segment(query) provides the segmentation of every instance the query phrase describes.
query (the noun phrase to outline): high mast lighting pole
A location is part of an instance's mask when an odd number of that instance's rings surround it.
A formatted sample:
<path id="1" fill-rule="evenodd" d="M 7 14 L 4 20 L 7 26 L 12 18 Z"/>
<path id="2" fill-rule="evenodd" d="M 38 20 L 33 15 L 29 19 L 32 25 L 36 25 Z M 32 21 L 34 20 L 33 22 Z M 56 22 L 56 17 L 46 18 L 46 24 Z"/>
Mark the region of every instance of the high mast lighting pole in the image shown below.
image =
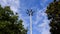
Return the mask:
<path id="1" fill-rule="evenodd" d="M 27 10 L 27 13 L 30 17 L 30 34 L 32 34 L 32 19 L 33 13 L 32 8 L 31 10 Z"/>

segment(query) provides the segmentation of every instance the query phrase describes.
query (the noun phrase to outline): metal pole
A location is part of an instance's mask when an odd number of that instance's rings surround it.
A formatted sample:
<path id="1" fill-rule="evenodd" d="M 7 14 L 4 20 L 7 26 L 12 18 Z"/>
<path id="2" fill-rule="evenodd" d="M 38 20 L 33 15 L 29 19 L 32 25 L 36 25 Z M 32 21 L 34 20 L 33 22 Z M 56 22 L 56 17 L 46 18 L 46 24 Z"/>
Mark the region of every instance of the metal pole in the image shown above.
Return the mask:
<path id="1" fill-rule="evenodd" d="M 30 34 L 32 34 L 32 17 L 30 12 Z"/>

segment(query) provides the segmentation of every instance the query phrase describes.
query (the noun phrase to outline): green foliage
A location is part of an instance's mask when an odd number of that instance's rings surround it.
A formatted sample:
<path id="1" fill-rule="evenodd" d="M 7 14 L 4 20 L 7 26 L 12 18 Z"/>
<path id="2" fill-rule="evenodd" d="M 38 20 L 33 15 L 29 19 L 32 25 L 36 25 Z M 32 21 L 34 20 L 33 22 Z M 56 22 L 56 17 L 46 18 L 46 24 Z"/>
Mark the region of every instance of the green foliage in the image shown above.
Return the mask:
<path id="1" fill-rule="evenodd" d="M 47 8 L 46 12 L 49 20 L 51 19 L 51 21 L 49 25 L 50 25 L 51 29 L 50 30 L 51 34 L 60 34 L 60 0 L 58 1 L 54 0 L 55 2 L 50 3 L 48 7 Z"/>
<path id="2" fill-rule="evenodd" d="M 1 7 L 1 4 L 0 6 L 0 34 L 27 34 L 27 29 L 25 29 L 22 23 L 23 21 L 22 20 L 18 20 L 18 16 L 14 14 L 12 10 L 11 10 L 9 6 L 3 7 L 5 8 Z"/>

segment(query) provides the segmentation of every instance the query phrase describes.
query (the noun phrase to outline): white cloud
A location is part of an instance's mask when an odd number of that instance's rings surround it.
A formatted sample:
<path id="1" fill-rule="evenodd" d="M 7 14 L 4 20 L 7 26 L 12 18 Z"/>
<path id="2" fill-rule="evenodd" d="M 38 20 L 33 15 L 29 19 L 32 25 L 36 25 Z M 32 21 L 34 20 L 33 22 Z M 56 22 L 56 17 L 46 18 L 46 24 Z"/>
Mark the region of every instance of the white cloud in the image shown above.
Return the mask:
<path id="1" fill-rule="evenodd" d="M 0 0 L 0 4 L 4 7 L 5 6 L 10 6 L 11 10 L 15 11 L 13 12 L 18 12 L 19 4 L 19 0 Z"/>
<path id="2" fill-rule="evenodd" d="M 43 7 L 45 7 L 45 3 L 49 0 L 41 0 L 43 1 L 39 4 Z"/>
<path id="3" fill-rule="evenodd" d="M 46 9 L 46 8 L 41 9 L 43 10 L 38 10 L 37 14 L 36 17 L 37 15 L 36 20 L 34 24 L 37 24 L 42 18 L 42 16 L 46 16 L 46 14 L 44 13 Z"/>
<path id="4" fill-rule="evenodd" d="M 46 8 L 43 8 L 42 10 L 39 10 L 39 12 L 37 12 L 37 17 L 35 23 L 34 24 L 38 26 L 34 27 L 37 31 L 39 31 L 41 34 L 50 34 L 49 30 L 50 30 L 49 24 L 50 20 L 47 19 L 47 14 L 45 12 L 46 11 Z M 40 20 L 44 22 L 40 24 L 38 24 Z M 44 18 L 44 19 L 43 18 Z M 43 20 L 42 20 L 43 19 Z M 38 25 L 37 24 L 38 24 Z"/>
<path id="5" fill-rule="evenodd" d="M 41 33 L 42 34 L 50 34 L 49 30 L 45 29 L 43 29 Z"/>

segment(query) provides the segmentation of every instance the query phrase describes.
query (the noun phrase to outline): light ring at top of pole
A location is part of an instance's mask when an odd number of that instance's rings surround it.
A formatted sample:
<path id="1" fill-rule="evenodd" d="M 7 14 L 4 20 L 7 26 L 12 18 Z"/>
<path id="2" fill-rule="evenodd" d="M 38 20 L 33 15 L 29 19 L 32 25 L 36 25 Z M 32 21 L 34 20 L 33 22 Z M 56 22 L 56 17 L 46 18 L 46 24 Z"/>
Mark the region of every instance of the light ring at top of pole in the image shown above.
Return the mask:
<path id="1" fill-rule="evenodd" d="M 34 11 L 31 9 L 27 9 L 27 12 L 26 12 L 29 16 L 32 15 L 33 16 Z"/>

